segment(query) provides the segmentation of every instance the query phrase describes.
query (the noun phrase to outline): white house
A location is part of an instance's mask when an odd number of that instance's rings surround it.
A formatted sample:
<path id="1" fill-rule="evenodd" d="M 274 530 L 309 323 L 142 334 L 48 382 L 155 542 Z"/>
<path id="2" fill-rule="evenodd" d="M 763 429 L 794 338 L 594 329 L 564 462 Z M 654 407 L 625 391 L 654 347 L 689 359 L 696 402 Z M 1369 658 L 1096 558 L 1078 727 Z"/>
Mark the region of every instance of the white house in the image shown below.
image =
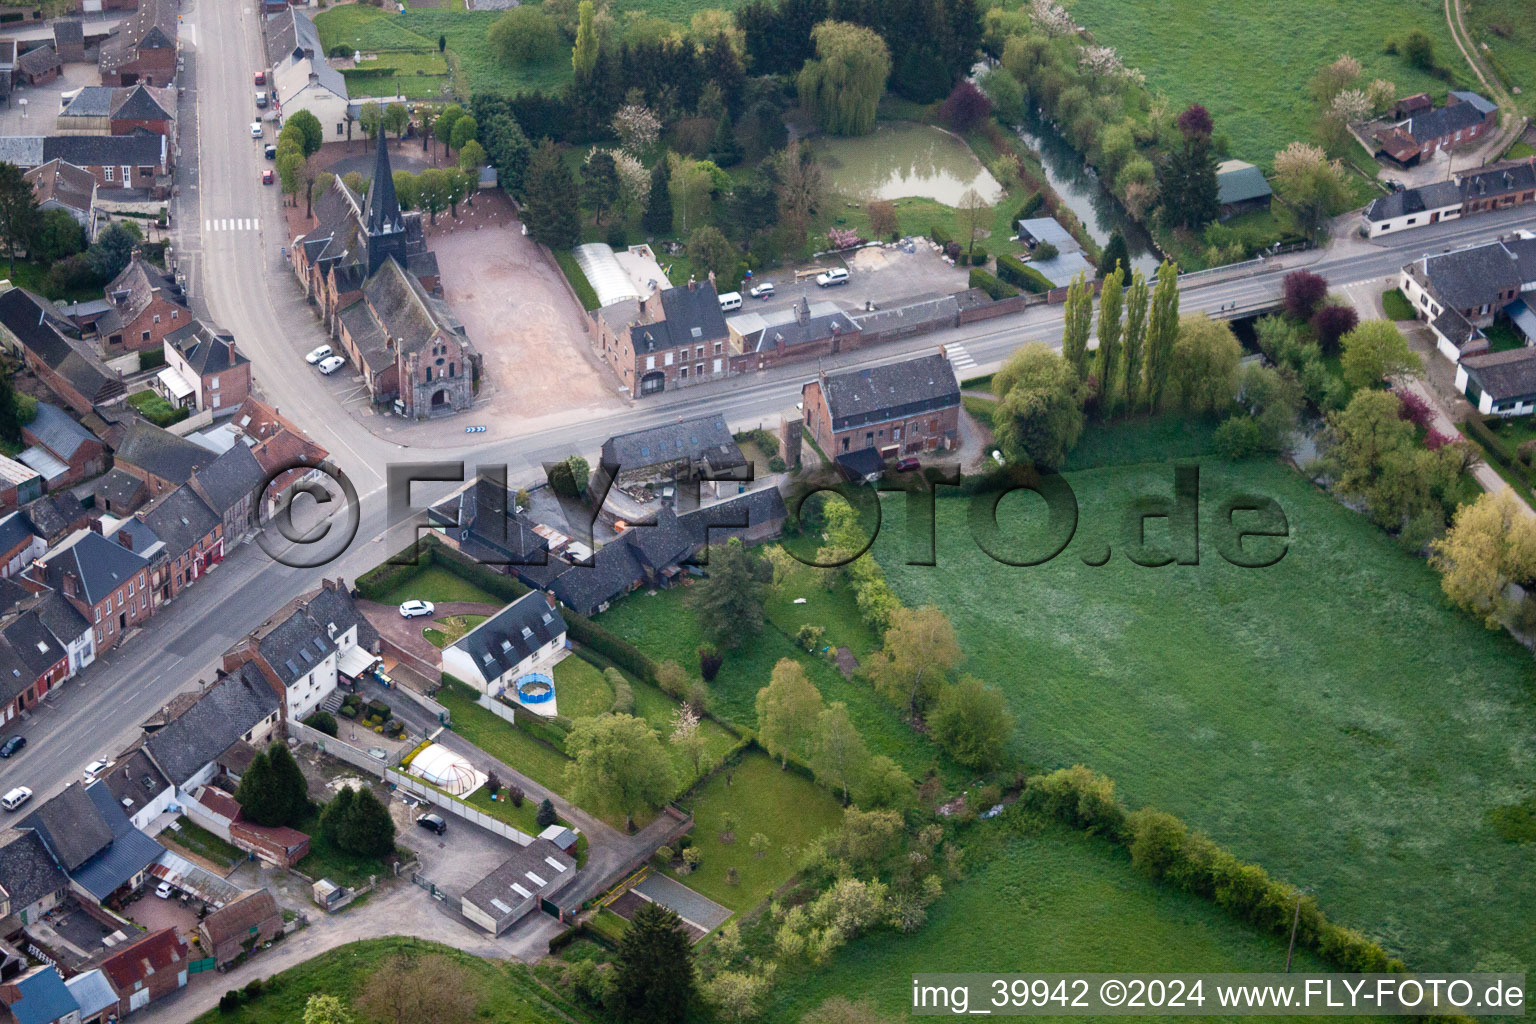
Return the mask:
<path id="1" fill-rule="evenodd" d="M 345 76 L 329 65 L 313 20 L 292 6 L 266 20 L 267 56 L 272 72 L 271 84 L 276 108 L 285 119 L 300 109 L 308 110 L 318 118 L 328 140 L 345 139 L 348 114 L 348 96 Z"/>
<path id="2" fill-rule="evenodd" d="M 379 635 L 359 612 L 342 580 L 324 580 L 319 589 L 298 597 L 224 655 L 224 668 L 232 672 L 244 661 L 253 661 L 275 690 L 283 694 L 284 719 L 302 721 L 335 690 L 340 675 L 358 676 L 376 662 L 373 651 Z"/>
<path id="3" fill-rule="evenodd" d="M 507 696 L 541 715 L 553 715 L 556 697 L 548 674 L 565 653 L 567 626 L 550 595 L 533 591 L 514 602 L 443 650 L 443 670 L 489 696 Z M 545 676 L 542 687 L 527 677 Z"/>

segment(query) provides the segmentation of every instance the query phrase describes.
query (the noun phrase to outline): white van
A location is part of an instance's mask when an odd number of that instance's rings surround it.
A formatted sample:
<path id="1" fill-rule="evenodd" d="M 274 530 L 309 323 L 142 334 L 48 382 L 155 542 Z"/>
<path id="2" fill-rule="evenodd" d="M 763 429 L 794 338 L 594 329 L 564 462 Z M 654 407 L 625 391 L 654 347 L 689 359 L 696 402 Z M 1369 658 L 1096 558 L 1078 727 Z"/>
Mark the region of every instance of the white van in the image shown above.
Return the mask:
<path id="1" fill-rule="evenodd" d="M 743 301 L 741 294 L 737 292 L 729 292 L 718 295 L 720 308 L 722 312 L 730 312 L 741 308 Z"/>
<path id="2" fill-rule="evenodd" d="M 0 798 L 0 803 L 6 811 L 14 811 L 32 797 L 32 791 L 26 787 L 16 787 Z"/>

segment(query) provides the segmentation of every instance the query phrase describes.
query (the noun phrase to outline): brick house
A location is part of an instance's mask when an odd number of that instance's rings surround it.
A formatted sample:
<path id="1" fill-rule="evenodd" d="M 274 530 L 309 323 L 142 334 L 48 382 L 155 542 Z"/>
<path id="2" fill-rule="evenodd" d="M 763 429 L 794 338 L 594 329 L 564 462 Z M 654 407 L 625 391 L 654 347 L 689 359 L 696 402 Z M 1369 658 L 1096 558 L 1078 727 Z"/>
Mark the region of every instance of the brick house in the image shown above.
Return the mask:
<path id="1" fill-rule="evenodd" d="M 62 61 L 53 42 L 49 41 L 35 47 L 17 57 L 13 73 L 15 83 L 36 87 L 52 82 L 62 73 Z"/>
<path id="2" fill-rule="evenodd" d="M 79 340 L 75 326 L 48 301 L 21 288 L 13 288 L 0 295 L 0 341 L 69 406 L 83 416 L 91 413 L 96 405 L 121 401 L 127 390 L 117 375 L 103 364 L 93 346 Z"/>
<path id="3" fill-rule="evenodd" d="M 278 729 L 281 718 L 280 699 L 254 666 L 242 666 L 235 673 L 221 673 L 199 693 L 179 695 L 166 709 L 167 721 L 144 723 L 147 734 L 142 747 L 162 775 L 175 787 L 176 800 L 183 803 L 221 771 L 220 760 L 233 746 L 263 747 Z"/>
<path id="4" fill-rule="evenodd" d="M 1448 95 L 1444 106 L 1425 110 L 1419 109 L 1394 125 L 1378 129 L 1375 134 L 1375 155 L 1405 167 L 1415 166 L 1440 150 L 1453 148 L 1474 142 L 1496 128 L 1499 107 L 1480 95 L 1469 91 L 1452 90 Z"/>
<path id="5" fill-rule="evenodd" d="M 35 166 L 58 158 L 89 171 L 95 178 L 101 190 L 140 189 L 147 191 L 154 199 L 169 196 L 172 149 L 168 137 L 136 129 L 132 134 L 52 136 L 41 139 L 40 158 Z"/>
<path id="6" fill-rule="evenodd" d="M 33 187 L 40 210 L 64 209 L 85 229 L 87 241 L 94 241 L 96 230 L 96 203 L 97 185 L 95 177 L 91 172 L 60 159 L 56 158 L 25 172 L 24 177 Z"/>
<path id="7" fill-rule="evenodd" d="M 875 449 L 884 459 L 955 447 L 959 444 L 960 389 L 951 365 L 941 349 L 940 353 L 870 368 L 830 374 L 824 372 L 802 388 L 805 423 L 822 450 L 831 458 L 860 449 Z"/>
<path id="8" fill-rule="evenodd" d="M 212 567 L 223 560 L 225 553 L 223 518 L 206 504 L 190 486 L 182 486 L 157 499 L 135 513 L 134 519 L 145 526 L 164 545 L 167 561 L 159 576 L 154 593 L 159 601 L 174 600 L 183 589 L 190 586 Z"/>
<path id="9" fill-rule="evenodd" d="M 1487 351 L 1489 344 L 1481 329 L 1502 316 L 1508 317 L 1519 332 L 1536 332 L 1536 322 L 1527 329 L 1525 314 L 1536 301 L 1536 233 L 1524 230 L 1495 241 L 1448 252 L 1425 255 L 1401 268 L 1398 287 L 1436 336 L 1438 351 L 1452 362 Z M 1536 345 L 1536 337 L 1526 343 Z"/>
<path id="10" fill-rule="evenodd" d="M 141 555 L 90 530 L 84 530 L 74 535 L 43 557 L 34 571 L 42 582 L 56 590 L 93 626 L 95 650 L 99 653 L 113 649 L 126 632 L 139 626 L 152 615 L 149 561 Z"/>
<path id="11" fill-rule="evenodd" d="M 20 460 L 42 473 L 49 489 L 61 486 L 70 486 L 102 472 L 106 465 L 106 452 L 103 443 L 61 409 L 49 403 L 38 403 L 36 418 L 22 428 L 23 439 L 30 447 L 21 453 Z"/>
<path id="12" fill-rule="evenodd" d="M 140 130 L 163 136 L 172 136 L 175 119 L 176 95 L 173 89 L 153 87 L 140 84 L 128 87 L 88 86 L 81 89 L 66 104 L 56 118 L 56 130 L 59 135 L 131 135 Z"/>
<path id="13" fill-rule="evenodd" d="M 122 1017 L 176 991 L 187 984 L 190 960 L 188 947 L 178 936 L 175 928 L 166 928 L 151 934 L 103 960 L 99 967 L 107 976 L 119 996 L 118 1014 Z"/>
<path id="14" fill-rule="evenodd" d="M 211 410 L 216 417 L 234 411 L 249 395 L 251 383 L 250 360 L 240 353 L 230 332 L 198 319 L 164 335 L 165 370 L 161 371 L 160 378 L 166 390 L 174 393 L 172 404 L 190 405 L 198 411 Z"/>
<path id="15" fill-rule="evenodd" d="M 148 85 L 171 85 L 175 78 L 177 55 L 178 0 L 141 0 L 134 15 L 122 22 L 100 47 L 99 64 L 102 85 L 126 86 L 141 82 Z"/>
<path id="16" fill-rule="evenodd" d="M 144 421 L 133 421 L 115 448 L 115 466 L 145 481 L 153 499 L 191 481 L 195 472 L 213 462 L 217 455 L 210 450 Z"/>
<path id="17" fill-rule="evenodd" d="M 27 682 L 20 707 L 26 708 L 53 688 L 71 676 L 69 655 L 65 647 L 46 627 L 37 612 L 33 610 L 23 613 L 0 630 L 0 637 L 27 669 Z"/>
<path id="18" fill-rule="evenodd" d="M 223 520 L 223 533 L 225 550 L 241 542 L 246 533 L 256 525 L 257 505 L 268 476 L 252 449 L 243 443 L 237 443 L 194 473 L 188 485 Z"/>
<path id="19" fill-rule="evenodd" d="M 203 952 L 212 957 L 221 967 L 281 933 L 284 924 L 282 914 L 269 890 L 263 888 L 246 893 L 203 919 L 197 926 Z"/>
<path id="20" fill-rule="evenodd" d="M 638 303 L 619 303 L 599 311 L 594 344 L 600 357 L 610 366 L 633 398 L 729 375 L 728 332 L 712 277 L 706 282 L 689 281 L 688 285 L 652 292 Z"/>
<path id="21" fill-rule="evenodd" d="M 1455 175 L 1450 180 L 1434 182 L 1392 193 L 1373 200 L 1362 212 L 1360 233 L 1367 237 L 1377 237 L 1385 233 L 1429 225 L 1474 214 L 1536 202 L 1536 157 L 1528 157 L 1523 160 L 1500 163 L 1476 171 Z"/>
<path id="22" fill-rule="evenodd" d="M 253 510 L 259 524 L 263 516 L 272 516 L 281 506 L 285 495 L 304 480 L 321 480 L 324 475 L 314 468 L 329 457 L 327 451 L 300 432 L 282 429 L 256 446 L 252 451 L 269 483 L 264 492 L 258 499 L 266 502 L 265 508 L 257 507 Z"/>
<path id="23" fill-rule="evenodd" d="M 105 296 L 111 307 L 95 324 L 104 356 L 111 359 L 130 351 L 163 350 L 167 336 L 193 324 L 193 317 L 187 306 L 181 289 L 173 279 L 136 253 L 128 265 L 105 287 Z"/>

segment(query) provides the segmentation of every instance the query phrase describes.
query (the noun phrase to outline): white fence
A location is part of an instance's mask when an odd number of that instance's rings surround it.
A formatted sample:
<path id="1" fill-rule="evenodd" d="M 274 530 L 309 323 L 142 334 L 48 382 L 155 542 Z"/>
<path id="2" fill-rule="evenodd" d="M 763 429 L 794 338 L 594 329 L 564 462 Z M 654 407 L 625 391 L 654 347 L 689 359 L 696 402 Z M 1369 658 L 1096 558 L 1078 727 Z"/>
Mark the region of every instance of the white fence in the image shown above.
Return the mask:
<path id="1" fill-rule="evenodd" d="M 505 703 L 483 694 L 476 697 L 476 704 L 492 713 L 498 717 L 510 723 L 515 723 L 515 710 Z"/>
<path id="2" fill-rule="evenodd" d="M 447 724 L 450 720 L 448 709 L 431 698 L 419 693 L 402 683 L 397 683 L 390 691 L 402 696 L 416 704 L 443 724 Z"/>
<path id="3" fill-rule="evenodd" d="M 287 724 L 288 735 L 305 743 L 312 744 L 327 754 L 381 778 L 385 778 L 385 771 L 393 761 L 382 760 L 337 738 L 309 727 L 291 719 Z"/>
<path id="4" fill-rule="evenodd" d="M 387 768 L 384 777 L 399 788 L 436 806 L 502 837 L 524 846 L 530 844 L 535 837 L 521 831 L 432 787 L 396 768 Z"/>

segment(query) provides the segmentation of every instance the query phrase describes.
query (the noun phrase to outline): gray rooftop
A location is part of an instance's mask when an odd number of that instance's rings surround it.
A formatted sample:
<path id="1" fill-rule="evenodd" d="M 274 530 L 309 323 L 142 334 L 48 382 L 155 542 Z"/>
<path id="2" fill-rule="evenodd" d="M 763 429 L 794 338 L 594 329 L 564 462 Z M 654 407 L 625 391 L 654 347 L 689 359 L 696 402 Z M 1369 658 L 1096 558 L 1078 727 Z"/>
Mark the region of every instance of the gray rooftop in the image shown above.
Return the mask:
<path id="1" fill-rule="evenodd" d="M 47 801 L 23 821 L 24 826 L 37 829 L 61 866 L 72 874 L 112 843 L 113 837 L 112 829 L 97 811 L 95 804 L 79 782 L 71 782 L 63 791 Z"/>
<path id="2" fill-rule="evenodd" d="M 467 633 L 452 645 L 470 658 L 485 679 L 493 680 L 511 670 L 520 662 L 566 632 L 566 624 L 558 610 L 550 607 L 543 594 L 534 592 L 521 597 Z"/>
<path id="3" fill-rule="evenodd" d="M 92 434 L 60 408 L 51 404 L 39 402 L 37 406 L 37 415 L 27 428 L 44 447 L 59 458 L 67 461 L 72 458 L 81 445 L 97 440 Z"/>
<path id="4" fill-rule="evenodd" d="M 50 569 L 74 574 L 80 581 L 86 603 L 96 605 L 135 575 L 148 567 L 148 562 L 141 556 L 91 531 L 81 531 L 44 556 L 43 560 Z"/>
<path id="5" fill-rule="evenodd" d="M 37 832 L 29 828 L 6 828 L 0 831 L 0 885 L 9 895 L 13 911 L 29 906 L 45 896 L 68 888 L 68 879 L 45 846 Z"/>
<path id="6" fill-rule="evenodd" d="M 221 677 L 183 713 L 145 739 L 145 748 L 166 777 L 176 785 L 181 785 L 214 760 L 233 743 L 279 709 L 278 697 L 257 668 L 247 662 L 236 672 Z"/>
<path id="7" fill-rule="evenodd" d="M 728 448 L 740 455 L 732 434 L 721 415 L 713 414 L 611 436 L 602 446 L 602 461 L 606 464 L 617 463 L 624 471 L 684 459 L 701 459 L 711 452 L 723 452 Z"/>
<path id="8" fill-rule="evenodd" d="M 824 375 L 820 379 L 824 397 L 835 430 L 907 416 L 915 413 L 958 405 L 960 401 L 960 389 L 951 365 L 943 354 L 932 354 L 894 363 Z"/>

